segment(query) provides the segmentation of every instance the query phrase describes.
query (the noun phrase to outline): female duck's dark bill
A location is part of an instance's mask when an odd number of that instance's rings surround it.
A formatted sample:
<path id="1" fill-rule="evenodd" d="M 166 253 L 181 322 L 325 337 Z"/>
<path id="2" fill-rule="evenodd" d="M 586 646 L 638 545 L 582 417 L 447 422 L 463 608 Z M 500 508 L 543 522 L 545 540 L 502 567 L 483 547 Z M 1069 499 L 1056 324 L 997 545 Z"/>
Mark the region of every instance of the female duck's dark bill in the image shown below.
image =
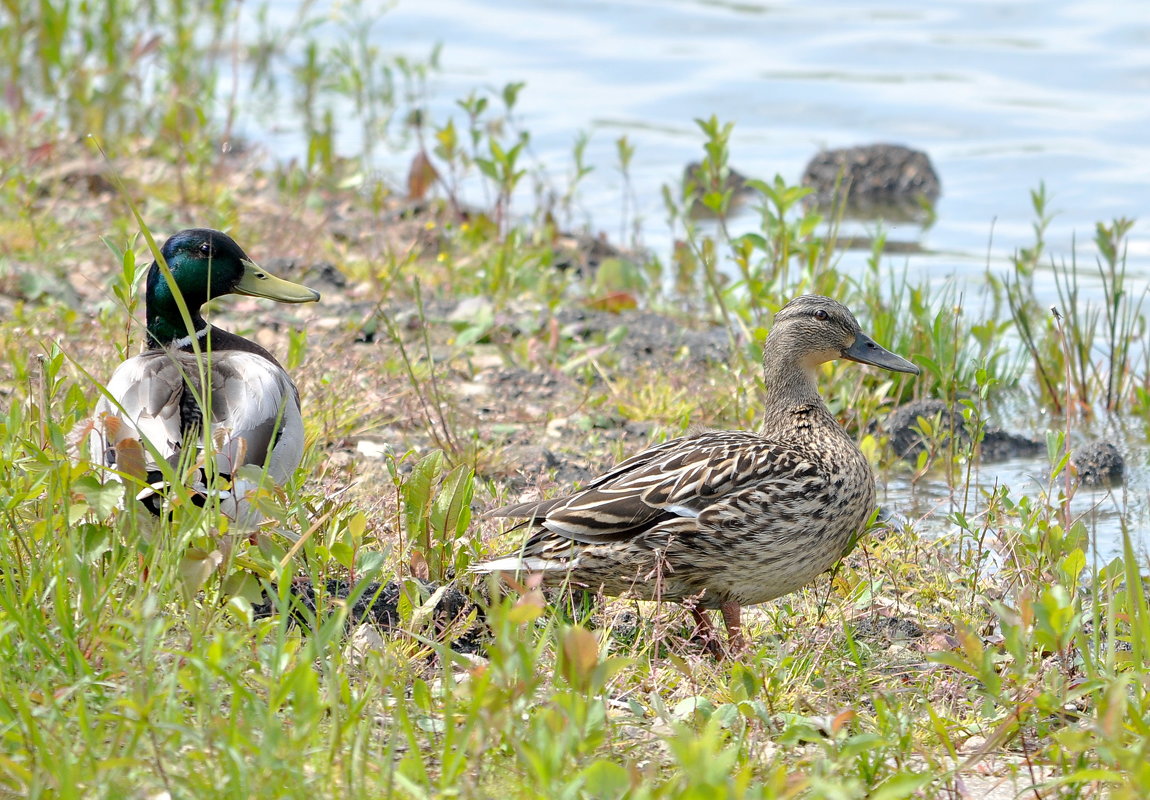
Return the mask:
<path id="1" fill-rule="evenodd" d="M 843 351 L 842 356 L 847 359 L 893 371 L 918 375 L 922 370 L 908 360 L 885 349 L 864 333 L 859 332 L 856 336 L 855 342 L 849 347 Z"/>
<path id="2" fill-rule="evenodd" d="M 276 277 L 250 259 L 242 259 L 244 271 L 233 291 L 239 294 L 270 299 L 285 303 L 297 303 L 316 302 L 321 298 L 319 293 L 307 287 Z"/>

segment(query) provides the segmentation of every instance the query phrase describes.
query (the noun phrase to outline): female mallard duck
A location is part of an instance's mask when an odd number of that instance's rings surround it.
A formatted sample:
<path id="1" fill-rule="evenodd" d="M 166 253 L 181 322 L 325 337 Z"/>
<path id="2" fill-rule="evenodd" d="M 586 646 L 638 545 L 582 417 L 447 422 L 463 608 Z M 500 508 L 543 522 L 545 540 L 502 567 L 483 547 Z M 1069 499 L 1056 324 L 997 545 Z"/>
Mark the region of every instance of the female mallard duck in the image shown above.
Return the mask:
<path id="1" fill-rule="evenodd" d="M 821 364 L 839 357 L 913 375 L 921 372 L 913 363 L 884 349 L 867 336 L 846 306 L 824 296 L 801 296 L 780 309 L 764 346 L 765 408 L 762 432 L 703 431 L 675 439 L 634 455 L 572 495 L 496 509 L 490 516 L 527 518 L 531 534 L 519 552 L 477 565 L 475 571 L 528 571 L 614 595 L 629 593 L 641 598 L 670 600 L 690 605 L 703 633 L 710 625 L 699 609 L 720 609 L 733 646 L 740 646 L 740 607 L 769 601 L 805 585 L 840 559 L 849 540 L 863 529 L 875 507 L 875 481 L 867 458 L 827 408 L 817 389 L 815 370 Z"/>
<path id="2" fill-rule="evenodd" d="M 321 296 L 309 288 L 277 278 L 253 262 L 229 236 L 210 229 L 191 229 L 178 232 L 166 241 L 160 252 L 172 275 L 166 278 L 158 262 L 151 264 L 146 283 L 146 346 L 144 352 L 124 362 L 114 371 L 97 406 L 90 453 L 107 467 L 145 481 L 152 486 L 139 496 L 157 514 L 164 473 L 157 460 L 163 459 L 174 469 L 194 468 L 191 487 L 201 502 L 215 475 L 228 480 L 244 465 L 254 465 L 278 483 L 285 482 L 298 465 L 303 453 L 304 433 L 297 388 L 275 358 L 260 345 L 207 323 L 201 315 L 201 306 L 210 299 L 231 293 L 295 303 L 316 302 Z M 245 481 L 234 481 L 230 491 L 216 492 L 226 513 L 239 522 L 250 522 L 243 495 L 252 487 Z M 206 469 L 201 450 L 213 442 L 213 468 Z M 176 297 L 182 296 L 191 324 L 190 331 Z M 212 409 L 207 436 L 202 426 L 206 408 Z"/>

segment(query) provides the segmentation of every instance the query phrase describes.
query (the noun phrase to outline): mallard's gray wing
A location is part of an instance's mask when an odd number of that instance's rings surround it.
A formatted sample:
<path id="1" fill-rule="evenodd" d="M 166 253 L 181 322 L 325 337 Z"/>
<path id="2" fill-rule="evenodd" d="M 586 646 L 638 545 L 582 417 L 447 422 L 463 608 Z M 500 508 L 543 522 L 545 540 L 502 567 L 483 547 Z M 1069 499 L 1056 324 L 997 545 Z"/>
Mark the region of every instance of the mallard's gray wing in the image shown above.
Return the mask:
<path id="1" fill-rule="evenodd" d="M 270 476 L 281 483 L 288 479 L 301 460 L 304 446 L 304 432 L 297 390 L 285 371 L 276 364 L 255 353 L 228 351 L 222 358 L 213 354 L 212 386 L 213 430 L 222 434 L 221 454 L 228 459 L 229 471 L 243 464 L 267 465 Z"/>
<path id="2" fill-rule="evenodd" d="M 237 351 L 225 351 L 211 356 L 209 375 L 212 435 L 217 447 L 217 465 L 221 472 L 230 473 L 243 464 L 267 465 L 274 480 L 284 482 L 299 463 L 303 449 L 303 429 L 296 389 L 285 372 L 276 364 L 256 354 Z M 194 354 L 160 350 L 147 352 L 123 362 L 113 374 L 96 409 L 97 420 L 91 456 L 100 455 L 105 466 L 116 467 L 112 459 L 116 444 L 130 437 L 149 442 L 161 458 L 174 462 L 186 446 L 202 446 L 201 379 Z M 154 457 L 149 456 L 149 467 L 155 468 Z"/>

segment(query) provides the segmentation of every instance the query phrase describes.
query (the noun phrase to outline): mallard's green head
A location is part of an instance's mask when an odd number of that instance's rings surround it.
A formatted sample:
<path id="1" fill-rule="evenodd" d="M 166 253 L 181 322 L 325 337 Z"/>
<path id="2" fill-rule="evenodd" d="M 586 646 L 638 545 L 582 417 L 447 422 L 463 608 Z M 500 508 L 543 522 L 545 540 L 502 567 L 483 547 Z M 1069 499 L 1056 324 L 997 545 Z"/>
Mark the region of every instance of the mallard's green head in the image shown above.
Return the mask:
<path id="1" fill-rule="evenodd" d="M 172 235 L 159 251 L 171 271 L 175 286 L 186 303 L 196 332 L 207 326 L 200 314 L 200 307 L 210 299 L 232 293 L 266 298 L 288 303 L 314 302 L 320 299 L 320 294 L 306 287 L 273 276 L 249 258 L 235 241 L 222 232 L 209 229 L 187 229 Z M 149 344 L 153 346 L 166 346 L 190 334 L 181 316 L 172 286 L 157 263 L 153 263 L 147 276 L 146 291 L 147 324 Z"/>

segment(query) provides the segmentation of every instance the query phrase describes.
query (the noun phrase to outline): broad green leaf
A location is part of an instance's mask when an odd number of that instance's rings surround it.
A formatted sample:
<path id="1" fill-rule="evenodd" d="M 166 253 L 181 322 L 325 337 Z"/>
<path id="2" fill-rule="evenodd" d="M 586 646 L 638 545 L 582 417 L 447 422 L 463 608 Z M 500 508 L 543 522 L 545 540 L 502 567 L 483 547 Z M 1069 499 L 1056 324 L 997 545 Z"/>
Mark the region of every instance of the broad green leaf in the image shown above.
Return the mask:
<path id="1" fill-rule="evenodd" d="M 120 483 L 112 481 L 101 483 L 95 476 L 88 475 L 78 478 L 73 484 L 73 490 L 84 500 L 87 505 L 99 519 L 106 519 L 117 506 L 123 496 L 124 488 Z"/>
<path id="2" fill-rule="evenodd" d="M 195 594 L 202 586 L 223 561 L 223 555 L 217 550 L 208 551 L 197 547 L 190 547 L 184 553 L 180 560 L 178 571 L 183 586 L 188 596 Z"/>
<path id="3" fill-rule="evenodd" d="M 914 796 L 917 791 L 928 784 L 933 777 L 928 773 L 920 773 L 900 772 L 890 777 L 877 786 L 868 796 L 872 800 L 900 800 Z"/>
<path id="4" fill-rule="evenodd" d="M 580 774 L 585 790 L 589 796 L 598 798 L 617 797 L 625 793 L 630 787 L 630 776 L 627 770 L 619 764 L 604 760 L 598 760 L 585 767 Z"/>

